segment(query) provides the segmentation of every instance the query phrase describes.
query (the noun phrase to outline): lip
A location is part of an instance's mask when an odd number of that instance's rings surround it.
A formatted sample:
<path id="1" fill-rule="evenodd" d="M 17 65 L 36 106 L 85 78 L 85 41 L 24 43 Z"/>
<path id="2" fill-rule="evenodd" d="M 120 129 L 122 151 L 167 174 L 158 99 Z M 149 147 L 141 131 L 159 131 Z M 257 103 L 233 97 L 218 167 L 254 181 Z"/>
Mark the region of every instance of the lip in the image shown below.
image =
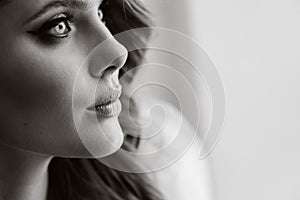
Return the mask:
<path id="1" fill-rule="evenodd" d="M 101 105 L 96 107 L 93 111 L 96 112 L 97 116 L 98 117 L 103 118 L 112 117 L 117 115 L 120 114 L 120 113 L 122 109 L 121 103 L 119 99 L 116 100 L 112 102 Z"/>
<path id="2" fill-rule="evenodd" d="M 121 103 L 119 99 L 121 95 L 121 90 L 116 88 L 113 88 L 108 90 L 105 95 L 100 96 L 102 97 L 96 98 L 96 103 L 95 103 L 87 108 L 87 110 L 96 112 L 98 117 L 111 117 L 116 115 L 120 113 L 121 111 Z"/>

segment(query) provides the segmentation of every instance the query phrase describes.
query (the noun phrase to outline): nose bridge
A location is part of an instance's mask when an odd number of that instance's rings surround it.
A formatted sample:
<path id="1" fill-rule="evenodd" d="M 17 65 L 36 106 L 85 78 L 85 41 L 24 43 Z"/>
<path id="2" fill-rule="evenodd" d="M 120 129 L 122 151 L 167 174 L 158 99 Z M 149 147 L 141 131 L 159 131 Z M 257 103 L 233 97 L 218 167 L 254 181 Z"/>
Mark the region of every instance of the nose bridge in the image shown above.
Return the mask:
<path id="1" fill-rule="evenodd" d="M 100 30 L 96 31 L 99 33 L 94 33 L 93 37 L 99 38 L 97 42 L 95 42 L 95 46 L 93 50 L 90 52 L 89 57 L 89 69 L 90 75 L 94 77 L 98 77 L 104 74 L 105 73 L 111 73 L 120 69 L 125 63 L 127 59 L 128 55 L 127 49 L 113 37 L 107 28 L 101 28 L 100 26 Z"/>

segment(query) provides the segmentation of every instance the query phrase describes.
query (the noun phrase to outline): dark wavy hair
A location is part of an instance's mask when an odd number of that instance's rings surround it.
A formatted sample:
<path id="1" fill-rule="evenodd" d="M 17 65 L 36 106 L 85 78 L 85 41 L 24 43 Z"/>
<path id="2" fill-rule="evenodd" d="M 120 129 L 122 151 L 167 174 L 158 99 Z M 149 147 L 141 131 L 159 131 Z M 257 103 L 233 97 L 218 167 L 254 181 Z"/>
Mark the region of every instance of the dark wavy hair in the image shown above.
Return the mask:
<path id="1" fill-rule="evenodd" d="M 144 174 L 138 174 L 122 172 L 108 167 L 95 159 L 64 158 L 54 157 L 50 163 L 49 168 L 49 180 L 48 199 L 63 200 L 94 200 L 98 199 L 105 200 L 157 200 L 162 199 L 160 192 L 154 187 L 148 177 Z M 138 0 L 104 0 L 101 6 L 103 12 L 106 25 L 113 35 L 131 29 L 151 26 L 152 22 L 149 13 Z M 129 70 L 140 64 L 143 60 L 145 52 L 144 48 L 130 52 L 125 65 L 121 70 L 119 74 L 120 78 Z M 138 45 L 146 43 L 151 34 L 150 32 L 142 35 L 136 35 L 132 36 L 132 40 L 130 45 Z M 138 141 L 126 136 L 123 146 L 126 149 L 135 149 Z M 125 162 L 135 162 L 132 159 Z M 121 123 L 121 127 L 126 125 Z"/>

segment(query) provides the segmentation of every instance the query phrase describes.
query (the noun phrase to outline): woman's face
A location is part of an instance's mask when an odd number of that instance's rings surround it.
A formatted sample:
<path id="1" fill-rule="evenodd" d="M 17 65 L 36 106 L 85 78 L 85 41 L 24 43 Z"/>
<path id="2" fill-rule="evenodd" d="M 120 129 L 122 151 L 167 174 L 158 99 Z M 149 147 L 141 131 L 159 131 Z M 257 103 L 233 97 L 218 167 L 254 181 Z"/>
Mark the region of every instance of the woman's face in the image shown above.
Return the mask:
<path id="1" fill-rule="evenodd" d="M 119 101 L 116 101 L 113 111 L 106 107 L 97 107 L 98 111 L 94 111 L 95 103 L 110 97 L 119 97 L 121 88 L 118 79 L 118 71 L 124 64 L 127 58 L 126 49 L 114 39 L 106 40 L 105 45 L 96 46 L 112 35 L 101 20 L 101 13 L 98 8 L 101 4 L 100 0 L 10 0 L 8 4 L 0 8 L 0 111 L 0 142 L 21 149 L 44 154 L 73 157 L 85 157 L 90 155 L 85 146 L 88 145 L 94 156 L 101 157 L 112 153 L 118 149 L 122 143 L 123 135 L 117 120 L 120 109 Z M 96 47 L 92 55 L 88 54 Z"/>

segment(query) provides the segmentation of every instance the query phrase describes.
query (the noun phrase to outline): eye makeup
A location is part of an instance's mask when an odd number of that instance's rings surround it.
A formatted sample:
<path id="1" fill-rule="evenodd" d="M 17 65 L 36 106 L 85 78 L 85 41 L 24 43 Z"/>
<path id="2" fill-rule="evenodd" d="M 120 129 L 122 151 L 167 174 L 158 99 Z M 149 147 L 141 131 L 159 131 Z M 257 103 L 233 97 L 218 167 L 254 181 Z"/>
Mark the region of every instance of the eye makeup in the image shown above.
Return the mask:
<path id="1" fill-rule="evenodd" d="M 69 13 L 60 13 L 51 18 L 40 26 L 37 30 L 31 31 L 27 31 L 35 35 L 39 35 L 50 36 L 60 38 L 66 37 L 67 35 L 71 30 L 71 23 L 73 23 L 74 16 Z"/>
<path id="2" fill-rule="evenodd" d="M 54 42 L 58 42 L 70 36 L 77 26 L 80 26 L 80 23 L 76 24 L 75 23 L 75 19 L 80 17 L 81 16 L 77 10 L 68 9 L 67 11 L 63 11 L 62 9 L 58 8 L 54 10 L 51 11 L 55 11 L 58 13 L 52 14 L 52 17 L 49 17 L 49 15 L 51 14 L 47 13 L 43 16 L 40 16 L 40 18 L 46 18 L 46 20 L 41 19 L 40 21 L 45 21 L 38 25 L 35 25 L 36 28 L 31 28 L 34 30 L 26 31 L 29 33 L 37 37 L 40 41 L 49 43 Z M 96 11 L 100 21 L 104 24 L 105 24 L 104 16 L 103 13 L 101 4 L 97 7 Z M 48 15 L 48 17 L 45 17 L 46 14 L 46 16 Z M 60 12 L 58 11 L 61 10 Z"/>

